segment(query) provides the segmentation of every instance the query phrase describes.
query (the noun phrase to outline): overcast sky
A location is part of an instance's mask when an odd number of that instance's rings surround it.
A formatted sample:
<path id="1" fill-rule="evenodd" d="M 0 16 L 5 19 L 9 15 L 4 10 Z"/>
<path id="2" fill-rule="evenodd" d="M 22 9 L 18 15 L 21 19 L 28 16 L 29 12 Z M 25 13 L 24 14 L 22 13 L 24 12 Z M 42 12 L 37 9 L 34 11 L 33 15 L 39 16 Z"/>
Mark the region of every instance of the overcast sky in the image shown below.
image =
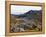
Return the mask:
<path id="1" fill-rule="evenodd" d="M 23 6 L 15 5 L 11 5 L 11 14 L 13 14 L 18 15 L 23 14 L 30 10 L 41 10 L 41 7 L 39 6 Z"/>

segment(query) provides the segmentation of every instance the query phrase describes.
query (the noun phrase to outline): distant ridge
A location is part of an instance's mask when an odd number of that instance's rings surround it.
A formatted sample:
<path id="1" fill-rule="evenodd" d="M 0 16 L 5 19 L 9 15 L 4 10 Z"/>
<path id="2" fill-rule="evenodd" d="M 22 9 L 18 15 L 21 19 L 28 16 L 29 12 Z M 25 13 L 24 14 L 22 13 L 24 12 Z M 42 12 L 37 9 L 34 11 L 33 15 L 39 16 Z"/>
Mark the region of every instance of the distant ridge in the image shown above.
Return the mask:
<path id="1" fill-rule="evenodd" d="M 27 17 L 28 14 L 29 16 L 34 14 L 35 13 L 41 14 L 42 12 L 42 10 L 31 10 L 23 14 L 19 15 L 11 14 L 11 16 L 22 17 Z"/>

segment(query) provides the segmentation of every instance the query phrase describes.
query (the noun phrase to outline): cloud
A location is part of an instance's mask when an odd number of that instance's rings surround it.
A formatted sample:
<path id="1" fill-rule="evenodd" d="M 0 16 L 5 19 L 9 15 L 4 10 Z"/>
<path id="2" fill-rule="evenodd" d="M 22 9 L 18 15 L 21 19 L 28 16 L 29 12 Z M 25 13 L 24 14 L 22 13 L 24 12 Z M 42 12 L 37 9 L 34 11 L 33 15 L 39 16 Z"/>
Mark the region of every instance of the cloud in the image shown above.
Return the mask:
<path id="1" fill-rule="evenodd" d="M 18 15 L 23 14 L 30 10 L 41 10 L 41 7 L 39 6 L 23 6 L 15 5 L 11 5 L 11 14 L 13 14 Z"/>

